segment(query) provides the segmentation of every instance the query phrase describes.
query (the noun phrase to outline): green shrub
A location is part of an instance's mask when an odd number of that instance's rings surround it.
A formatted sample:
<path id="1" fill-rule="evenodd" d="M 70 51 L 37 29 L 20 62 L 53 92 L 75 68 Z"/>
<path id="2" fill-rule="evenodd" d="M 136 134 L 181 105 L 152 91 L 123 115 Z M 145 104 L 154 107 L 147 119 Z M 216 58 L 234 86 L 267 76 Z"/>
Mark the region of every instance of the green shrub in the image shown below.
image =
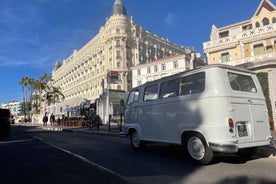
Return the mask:
<path id="1" fill-rule="evenodd" d="M 273 117 L 272 110 L 271 102 L 269 92 L 268 74 L 269 73 L 261 72 L 256 74 L 258 75 L 257 76 L 261 85 L 266 101 L 268 112 L 269 117 L 271 118 Z M 274 130 L 274 127 L 273 128 Z"/>

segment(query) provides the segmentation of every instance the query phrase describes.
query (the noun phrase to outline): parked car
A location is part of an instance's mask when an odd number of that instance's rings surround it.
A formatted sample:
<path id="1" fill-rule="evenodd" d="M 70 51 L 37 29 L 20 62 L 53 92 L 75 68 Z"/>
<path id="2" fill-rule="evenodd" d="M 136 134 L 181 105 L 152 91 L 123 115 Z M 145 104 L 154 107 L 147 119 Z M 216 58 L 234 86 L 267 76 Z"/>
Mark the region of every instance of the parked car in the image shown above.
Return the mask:
<path id="1" fill-rule="evenodd" d="M 12 118 L 11 113 L 9 109 L 0 109 L 0 136 L 8 136 L 10 134 L 10 130 Z"/>

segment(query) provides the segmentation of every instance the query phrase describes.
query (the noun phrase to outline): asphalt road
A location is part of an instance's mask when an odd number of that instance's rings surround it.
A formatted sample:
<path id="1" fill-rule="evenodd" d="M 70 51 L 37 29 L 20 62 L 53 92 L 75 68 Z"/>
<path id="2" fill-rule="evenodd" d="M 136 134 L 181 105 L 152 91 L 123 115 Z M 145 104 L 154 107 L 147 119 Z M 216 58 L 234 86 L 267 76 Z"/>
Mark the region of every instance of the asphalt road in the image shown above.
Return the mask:
<path id="1" fill-rule="evenodd" d="M 5 184 L 45 184 L 83 184 L 87 183 L 91 184 L 112 183 L 122 184 L 127 183 L 121 178 L 101 168 L 91 164 L 83 159 L 74 156 L 43 142 L 36 137 L 38 135 L 55 135 L 48 132 L 41 131 L 36 128 L 28 127 L 17 127 L 13 126 L 11 136 L 7 138 L 0 138 L 0 183 Z"/>
<path id="2" fill-rule="evenodd" d="M 42 183 L 121 183 L 150 184 L 154 183 L 167 184 L 199 184 L 203 183 L 218 184 L 253 184 L 276 184 L 276 158 L 242 158 L 235 155 L 218 155 L 213 164 L 206 166 L 202 166 L 196 165 L 188 160 L 184 155 L 181 149 L 159 144 L 147 145 L 145 149 L 141 151 L 135 151 L 131 149 L 128 139 L 79 133 L 43 131 L 26 127 L 13 127 L 14 131 L 9 139 L 0 141 L 0 178 L 12 183 Z"/>

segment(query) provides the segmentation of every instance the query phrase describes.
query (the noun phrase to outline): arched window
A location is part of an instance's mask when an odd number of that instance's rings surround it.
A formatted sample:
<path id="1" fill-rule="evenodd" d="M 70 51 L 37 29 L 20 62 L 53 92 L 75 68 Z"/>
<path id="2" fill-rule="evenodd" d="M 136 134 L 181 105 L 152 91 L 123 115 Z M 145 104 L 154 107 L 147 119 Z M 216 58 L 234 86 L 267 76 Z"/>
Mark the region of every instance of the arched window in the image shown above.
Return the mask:
<path id="1" fill-rule="evenodd" d="M 269 19 L 267 18 L 265 18 L 262 20 L 263 26 L 268 25 L 269 25 Z"/>
<path id="2" fill-rule="evenodd" d="M 274 17 L 273 16 L 272 23 L 276 23 L 276 18 Z"/>
<path id="3" fill-rule="evenodd" d="M 120 40 L 116 40 L 116 47 L 120 47 Z"/>
<path id="4" fill-rule="evenodd" d="M 260 26 L 259 22 L 255 22 L 257 23 L 255 24 L 256 28 L 260 27 Z"/>

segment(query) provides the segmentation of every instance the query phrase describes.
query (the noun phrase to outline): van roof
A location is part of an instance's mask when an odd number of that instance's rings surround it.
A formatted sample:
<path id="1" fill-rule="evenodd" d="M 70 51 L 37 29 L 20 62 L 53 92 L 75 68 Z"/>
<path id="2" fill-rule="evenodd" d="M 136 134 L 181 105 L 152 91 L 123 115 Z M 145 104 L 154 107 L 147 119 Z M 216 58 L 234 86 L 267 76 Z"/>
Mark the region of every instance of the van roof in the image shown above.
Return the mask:
<path id="1" fill-rule="evenodd" d="M 234 70 L 238 71 L 243 72 L 254 74 L 255 74 L 255 72 L 239 67 L 223 64 L 209 64 L 211 65 L 207 65 L 199 67 L 198 67 L 192 70 L 188 70 L 175 74 L 168 76 L 155 80 L 146 82 L 146 83 L 141 85 L 134 88 L 132 89 L 139 88 L 141 86 L 147 85 L 151 83 L 155 83 L 165 79 L 172 78 L 174 78 L 176 76 L 180 76 L 187 73 L 191 73 L 192 74 L 201 71 L 203 71 L 210 68 L 221 68 Z"/>
<path id="2" fill-rule="evenodd" d="M 224 64 L 209 64 L 211 65 L 207 65 L 200 67 L 199 67 L 195 69 L 193 69 L 196 70 L 200 69 L 198 70 L 202 69 L 202 70 L 210 68 L 217 67 L 221 68 L 230 69 L 243 72 L 255 74 L 255 72 L 248 70 L 247 69 L 235 66 L 228 65 Z M 190 70 L 186 72 L 193 71 L 193 70 L 192 70 Z"/>

